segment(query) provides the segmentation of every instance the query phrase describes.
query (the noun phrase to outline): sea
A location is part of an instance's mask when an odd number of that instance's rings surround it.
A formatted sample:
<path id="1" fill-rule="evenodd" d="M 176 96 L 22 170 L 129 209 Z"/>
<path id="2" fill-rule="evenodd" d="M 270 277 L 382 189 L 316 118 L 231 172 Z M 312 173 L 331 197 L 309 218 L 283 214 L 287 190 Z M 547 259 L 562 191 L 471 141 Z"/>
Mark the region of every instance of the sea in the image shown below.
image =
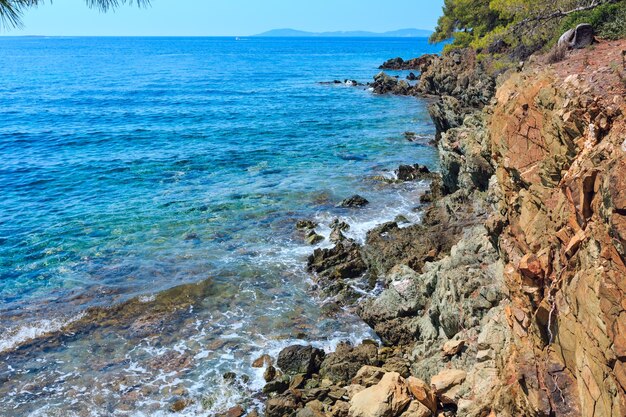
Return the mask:
<path id="1" fill-rule="evenodd" d="M 419 163 L 437 171 L 437 150 L 430 145 L 435 133 L 423 98 L 376 95 L 367 86 L 386 59 L 440 52 L 440 47 L 420 38 L 237 38 L 0 37 L 0 404 L 0 416 L 173 416 L 211 416 L 242 403 L 248 411 L 261 406 L 257 393 L 263 386 L 263 369 L 251 367 L 254 360 L 264 354 L 274 355 L 290 344 L 310 344 L 330 351 L 339 342 L 377 338 L 350 309 L 332 308 L 312 290 L 312 277 L 306 270 L 306 259 L 316 247 L 331 247 L 329 225 L 336 217 L 351 224 L 347 236 L 362 243 L 368 229 L 401 215 L 413 223 L 421 221 L 419 197 L 428 185 L 421 182 L 393 184 L 374 177 L 392 178 L 398 165 Z M 325 240 L 313 247 L 294 227 L 299 219 L 314 220 Z M 363 209 L 343 209 L 337 204 L 357 193 L 371 202 Z M 372 289 L 357 282 L 355 286 L 366 298 Z M 365 85 L 352 86 L 344 80 L 355 80 Z M 390 72 L 404 78 L 407 72 Z"/>

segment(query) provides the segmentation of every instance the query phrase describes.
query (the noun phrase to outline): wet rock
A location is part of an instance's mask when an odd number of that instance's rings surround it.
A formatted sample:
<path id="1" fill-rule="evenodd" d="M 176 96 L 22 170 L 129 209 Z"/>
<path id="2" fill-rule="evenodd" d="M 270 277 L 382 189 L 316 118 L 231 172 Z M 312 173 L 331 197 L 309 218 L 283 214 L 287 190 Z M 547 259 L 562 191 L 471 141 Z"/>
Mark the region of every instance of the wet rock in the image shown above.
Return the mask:
<path id="1" fill-rule="evenodd" d="M 571 29 L 567 31 L 559 38 L 558 45 L 559 48 L 570 49 L 579 49 L 584 48 L 590 45 L 594 42 L 594 33 L 593 26 L 589 24 L 584 23 L 578 25 L 575 29 Z"/>
<path id="2" fill-rule="evenodd" d="M 342 201 L 339 205 L 339 207 L 346 208 L 360 208 L 365 206 L 369 204 L 368 200 L 359 195 L 355 195 L 353 196 L 348 198 Z"/>
<path id="3" fill-rule="evenodd" d="M 310 220 L 298 220 L 296 224 L 296 229 L 301 230 L 305 230 L 314 229 L 317 227 L 317 223 L 314 222 Z"/>
<path id="4" fill-rule="evenodd" d="M 245 414 L 245 410 L 244 409 L 241 405 L 237 405 L 237 406 L 231 408 L 227 411 L 224 413 L 218 414 L 217 417 L 241 417 Z"/>
<path id="5" fill-rule="evenodd" d="M 272 360 L 271 356 L 265 354 L 253 361 L 252 366 L 254 368 L 262 368 L 264 367 L 272 364 Z"/>
<path id="6" fill-rule="evenodd" d="M 322 350 L 308 346 L 293 345 L 282 350 L 279 354 L 277 362 L 278 367 L 287 375 L 292 375 L 301 374 L 310 375 L 319 371 L 320 366 L 326 354 Z"/>
<path id="7" fill-rule="evenodd" d="M 416 76 L 412 71 L 407 77 L 407 80 L 412 81 L 414 81 L 418 79 L 420 77 Z"/>
<path id="8" fill-rule="evenodd" d="M 264 372 L 263 376 L 265 381 L 269 383 L 275 379 L 277 375 L 277 371 L 275 367 L 272 364 L 268 365 Z"/>
<path id="9" fill-rule="evenodd" d="M 336 230 L 343 231 L 347 231 L 350 229 L 350 225 L 347 223 L 338 219 L 334 219 L 329 226 L 331 229 Z"/>
<path id="10" fill-rule="evenodd" d="M 389 94 L 389 93 L 397 95 L 409 95 L 411 92 L 411 87 L 408 82 L 403 80 L 399 80 L 395 77 L 390 76 L 382 71 L 374 77 L 374 81 L 372 85 L 374 93 L 379 94 Z"/>
<path id="11" fill-rule="evenodd" d="M 306 236 L 305 240 L 307 244 L 311 245 L 315 245 L 321 242 L 325 239 L 324 237 L 318 234 L 313 230 L 311 230 Z"/>
<path id="12" fill-rule="evenodd" d="M 184 410 L 190 405 L 192 404 L 191 400 L 189 399 L 176 399 L 170 406 L 170 411 L 174 413 L 178 413 L 183 411 Z"/>
<path id="13" fill-rule="evenodd" d="M 316 249 L 312 255 L 308 257 L 308 267 L 309 271 L 315 272 L 320 278 L 331 279 L 354 278 L 359 277 L 367 270 L 367 266 L 361 256 L 361 246 L 346 241 L 337 243 L 332 249 Z"/>
<path id="14" fill-rule="evenodd" d="M 376 365 L 378 362 L 377 356 L 378 352 L 376 346 L 369 344 L 364 344 L 354 347 L 346 341 L 339 344 L 334 352 L 327 355 L 322 364 L 320 370 L 320 374 L 323 378 L 327 378 L 337 384 L 347 384 L 355 377 L 363 365 Z"/>
<path id="15" fill-rule="evenodd" d="M 400 416 L 407 408 L 411 402 L 411 398 L 409 390 L 403 378 L 398 373 L 386 373 L 378 384 L 365 389 L 354 396 L 350 402 L 350 408 L 349 412 L 351 417 L 389 417 Z"/>
<path id="16" fill-rule="evenodd" d="M 396 171 L 396 175 L 399 181 L 412 181 L 416 180 L 429 179 L 432 175 L 429 169 L 425 166 L 418 164 L 412 165 L 401 165 Z"/>
<path id="17" fill-rule="evenodd" d="M 347 239 L 340 230 L 336 229 L 334 231 L 333 229 L 329 237 L 329 240 L 334 243 L 338 243 L 343 241 Z"/>

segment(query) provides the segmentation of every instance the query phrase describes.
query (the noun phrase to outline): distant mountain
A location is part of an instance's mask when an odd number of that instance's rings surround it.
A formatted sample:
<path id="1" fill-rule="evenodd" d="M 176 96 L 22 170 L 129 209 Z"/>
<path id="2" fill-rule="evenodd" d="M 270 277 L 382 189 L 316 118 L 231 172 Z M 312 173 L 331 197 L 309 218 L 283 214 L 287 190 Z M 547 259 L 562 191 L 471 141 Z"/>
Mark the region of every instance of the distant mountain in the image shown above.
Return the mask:
<path id="1" fill-rule="evenodd" d="M 416 29 L 404 29 L 380 33 L 364 31 L 347 31 L 325 32 L 318 33 L 314 32 L 309 32 L 291 29 L 274 29 L 254 36 L 263 37 L 413 37 L 418 38 L 429 37 L 433 31 Z"/>

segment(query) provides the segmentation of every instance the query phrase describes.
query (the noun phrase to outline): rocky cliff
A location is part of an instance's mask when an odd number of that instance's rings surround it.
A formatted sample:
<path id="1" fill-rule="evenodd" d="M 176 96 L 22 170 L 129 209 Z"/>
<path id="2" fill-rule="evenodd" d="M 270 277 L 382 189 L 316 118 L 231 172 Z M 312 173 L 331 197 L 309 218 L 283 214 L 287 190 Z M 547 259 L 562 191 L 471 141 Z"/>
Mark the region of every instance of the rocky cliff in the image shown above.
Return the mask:
<path id="1" fill-rule="evenodd" d="M 293 347 L 277 359 L 286 376 L 270 379 L 267 415 L 278 416 L 424 417 L 433 415 L 458 416 L 626 416 L 626 187 L 626 86 L 621 61 L 626 42 L 605 43 L 571 53 L 564 62 L 550 66 L 540 58 L 521 69 L 501 76 L 498 85 L 470 51 L 427 60 L 418 84 L 412 88 L 441 97 L 430 109 L 438 128 L 442 176 L 433 183 L 423 224 L 402 228 L 392 222 L 371 231 L 364 247 L 344 240 L 331 250 L 317 252 L 309 261 L 323 291 L 350 305 L 349 280 L 367 271 L 364 278 L 385 288 L 378 296 L 358 301 L 357 312 L 378 334 L 385 346 L 368 343 L 355 347 L 344 345 L 328 356 L 305 347 Z"/>

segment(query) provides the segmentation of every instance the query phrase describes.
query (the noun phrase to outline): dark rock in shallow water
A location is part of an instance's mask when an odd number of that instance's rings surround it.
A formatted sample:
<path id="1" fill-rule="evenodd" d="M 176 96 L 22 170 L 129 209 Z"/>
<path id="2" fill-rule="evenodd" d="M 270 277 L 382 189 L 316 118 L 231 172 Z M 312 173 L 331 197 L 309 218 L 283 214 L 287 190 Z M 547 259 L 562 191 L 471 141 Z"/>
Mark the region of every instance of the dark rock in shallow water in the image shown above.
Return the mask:
<path id="1" fill-rule="evenodd" d="M 320 242 L 324 240 L 324 237 L 318 234 L 313 230 L 310 230 L 305 239 L 307 243 L 311 245 L 315 245 Z"/>
<path id="2" fill-rule="evenodd" d="M 418 180 L 427 179 L 432 177 L 430 170 L 425 166 L 418 164 L 412 165 L 401 165 L 396 171 L 396 175 L 399 181 L 411 181 Z"/>
<path id="3" fill-rule="evenodd" d="M 317 372 L 325 356 L 324 351 L 310 346 L 293 345 L 282 350 L 279 354 L 277 362 L 278 367 L 285 373 L 289 375 L 303 374 L 310 375 Z"/>
<path id="4" fill-rule="evenodd" d="M 334 230 L 336 229 L 342 231 L 346 231 L 350 229 L 350 225 L 349 224 L 338 219 L 334 219 L 329 226 L 330 228 Z"/>
<path id="5" fill-rule="evenodd" d="M 381 72 L 374 77 L 374 82 L 372 86 L 374 93 L 379 94 L 386 94 L 390 93 L 398 95 L 409 95 L 411 91 L 411 87 L 405 80 L 400 80 L 385 73 Z"/>
<path id="6" fill-rule="evenodd" d="M 340 207 L 345 208 L 358 208 L 366 206 L 369 202 L 368 200 L 358 195 L 354 195 L 354 196 L 348 198 L 342 201 L 339 205 Z"/>
<path id="7" fill-rule="evenodd" d="M 418 77 L 412 72 L 407 76 L 407 80 L 412 81 L 414 81 L 418 79 Z"/>
<path id="8" fill-rule="evenodd" d="M 372 344 L 364 344 L 354 347 L 350 344 L 345 342 L 339 344 L 334 352 L 327 355 L 320 369 L 320 376 L 323 378 L 328 378 L 336 384 L 348 384 L 354 378 L 361 367 L 365 365 L 378 365 L 378 347 Z"/>
<path id="9" fill-rule="evenodd" d="M 397 70 L 412 70 L 425 71 L 432 63 L 435 56 L 437 55 L 427 54 L 419 57 L 411 59 L 406 61 L 399 57 L 390 59 L 381 65 L 378 69 Z"/>
<path id="10" fill-rule="evenodd" d="M 300 230 L 313 229 L 318 226 L 317 225 L 317 224 L 310 220 L 298 220 L 296 224 L 296 229 Z"/>
<path id="11" fill-rule="evenodd" d="M 363 274 L 367 269 L 367 267 L 361 256 L 361 247 L 355 243 L 347 242 L 338 242 L 335 247 L 328 249 L 316 249 L 312 255 L 308 257 L 308 270 L 317 273 L 319 278 L 335 279 L 348 278 L 356 278 Z"/>

